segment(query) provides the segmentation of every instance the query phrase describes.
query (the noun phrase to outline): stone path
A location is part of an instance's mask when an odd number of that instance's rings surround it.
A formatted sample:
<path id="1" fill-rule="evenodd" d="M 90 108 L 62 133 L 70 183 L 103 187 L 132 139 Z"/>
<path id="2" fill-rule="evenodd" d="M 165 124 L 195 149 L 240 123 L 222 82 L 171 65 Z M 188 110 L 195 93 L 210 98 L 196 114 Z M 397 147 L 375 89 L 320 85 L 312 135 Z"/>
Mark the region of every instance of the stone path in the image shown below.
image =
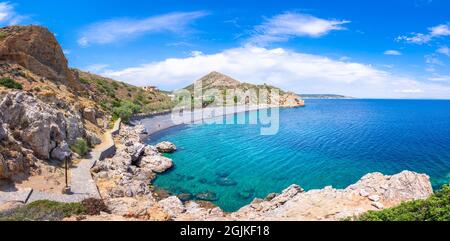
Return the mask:
<path id="1" fill-rule="evenodd" d="M 93 179 L 90 171 L 97 161 L 105 158 L 114 155 L 115 151 L 115 147 L 113 135 L 118 134 L 120 128 L 121 120 L 115 121 L 114 128 L 105 133 L 102 139 L 102 143 L 94 148 L 91 152 L 89 158 L 81 160 L 77 167 L 70 170 L 71 177 L 70 184 L 73 195 L 67 195 L 37 191 L 30 188 L 25 189 L 14 192 L 0 192 L 0 204 L 13 201 L 18 202 L 28 203 L 40 200 L 48 200 L 67 203 L 80 202 L 88 198 L 93 198 L 100 199 L 101 197 L 95 182 Z"/>

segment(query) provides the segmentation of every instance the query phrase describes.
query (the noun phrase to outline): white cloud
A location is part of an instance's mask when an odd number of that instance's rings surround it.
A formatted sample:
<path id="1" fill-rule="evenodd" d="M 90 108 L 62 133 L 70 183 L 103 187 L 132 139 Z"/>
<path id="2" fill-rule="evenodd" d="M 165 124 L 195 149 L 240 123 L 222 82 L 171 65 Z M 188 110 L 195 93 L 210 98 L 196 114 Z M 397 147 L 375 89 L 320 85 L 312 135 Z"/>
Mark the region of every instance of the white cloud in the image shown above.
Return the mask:
<path id="1" fill-rule="evenodd" d="M 432 77 L 431 77 L 427 79 L 431 81 L 442 82 L 450 82 L 450 76 L 446 75 L 439 75 L 437 74 Z"/>
<path id="2" fill-rule="evenodd" d="M 388 50 L 384 52 L 385 55 L 389 55 L 398 56 L 402 55 L 402 53 L 396 50 Z"/>
<path id="3" fill-rule="evenodd" d="M 331 31 L 336 30 L 341 30 L 345 29 L 342 25 L 349 23 L 351 21 L 337 20 L 328 20 L 305 14 L 287 12 L 283 14 L 278 15 L 266 20 L 263 24 L 255 27 L 254 32 L 248 42 L 252 44 L 258 44 L 262 45 L 275 42 L 285 41 L 295 37 L 320 37 L 327 34 Z"/>
<path id="4" fill-rule="evenodd" d="M 445 65 L 442 61 L 437 58 L 435 54 L 429 54 L 424 56 L 426 64 L 431 65 L 436 65 L 443 66 Z"/>
<path id="5" fill-rule="evenodd" d="M 195 57 L 203 55 L 203 52 L 199 51 L 191 51 L 191 56 Z"/>
<path id="6" fill-rule="evenodd" d="M 420 89 L 403 89 L 401 90 L 395 90 L 395 92 L 400 93 L 413 94 L 417 93 L 421 93 L 424 91 Z"/>
<path id="7" fill-rule="evenodd" d="M 87 66 L 85 69 L 90 72 L 93 73 L 99 73 L 106 70 L 109 66 L 108 64 L 94 64 Z"/>
<path id="8" fill-rule="evenodd" d="M 26 18 L 26 16 L 20 15 L 15 11 L 14 5 L 9 2 L 0 2 L 0 25 L 14 25 L 18 24 Z"/>
<path id="9" fill-rule="evenodd" d="M 450 56 L 450 48 L 446 46 L 443 46 L 438 49 L 437 50 L 438 53 L 443 54 L 449 56 Z"/>
<path id="10" fill-rule="evenodd" d="M 127 38 L 131 38 L 145 33 L 164 32 L 183 33 L 187 28 L 189 23 L 199 18 L 207 15 L 207 13 L 202 11 L 197 11 L 195 12 L 180 12 L 172 13 L 141 19 L 130 19 L 126 18 L 109 20 L 95 23 L 84 29 L 78 40 L 78 44 L 82 46 L 87 46 L 91 44 L 106 44 L 116 42 Z"/>
<path id="11" fill-rule="evenodd" d="M 408 97 L 421 98 L 450 98 L 450 87 L 437 83 L 429 83 L 421 82 L 411 78 L 401 76 L 360 63 L 335 60 L 318 55 L 306 54 L 280 48 L 272 49 L 251 46 L 247 46 L 225 50 L 214 54 L 205 54 L 183 58 L 171 58 L 164 60 L 150 63 L 136 67 L 113 71 L 104 71 L 104 75 L 140 86 L 155 85 L 165 89 L 176 89 L 184 87 L 211 71 L 218 71 L 231 76 L 241 81 L 259 84 L 266 83 L 299 93 L 335 93 L 358 97 L 378 98 L 404 98 Z M 405 90 L 421 90 L 419 91 L 403 91 Z"/>
<path id="12" fill-rule="evenodd" d="M 446 36 L 450 36 L 450 29 L 449 24 L 441 24 L 427 29 L 430 31 L 426 34 L 422 33 L 413 33 L 412 32 L 410 36 L 401 36 L 397 37 L 397 41 L 405 41 L 409 43 L 418 44 L 424 44 L 429 42 L 435 38 L 440 37 Z"/>

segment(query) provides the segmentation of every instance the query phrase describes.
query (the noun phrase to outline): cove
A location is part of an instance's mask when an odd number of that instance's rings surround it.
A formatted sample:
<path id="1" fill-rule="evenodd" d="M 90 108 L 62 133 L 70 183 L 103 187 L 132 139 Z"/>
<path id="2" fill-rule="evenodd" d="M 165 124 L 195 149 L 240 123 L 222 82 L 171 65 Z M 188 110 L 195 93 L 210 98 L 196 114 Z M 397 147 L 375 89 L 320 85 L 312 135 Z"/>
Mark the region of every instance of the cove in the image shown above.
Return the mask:
<path id="1" fill-rule="evenodd" d="M 279 192 L 293 184 L 298 184 L 306 190 L 317 189 L 332 185 L 337 188 L 344 188 L 358 180 L 367 173 L 376 172 L 390 175 L 406 170 L 429 174 L 435 189 L 450 181 L 450 101 L 438 100 L 308 100 L 306 108 L 282 109 L 280 113 L 280 132 L 275 136 L 260 136 L 260 125 L 186 125 L 174 127 L 151 135 L 146 143 L 153 144 L 167 140 L 177 145 L 178 151 L 167 156 L 174 160 L 175 168 L 166 174 L 159 175 L 154 184 L 176 195 L 181 194 L 197 199 L 211 201 L 227 212 L 235 211 L 249 203 L 255 198 L 265 198 L 268 194 Z M 240 113 L 226 118 L 246 118 L 247 113 Z"/>

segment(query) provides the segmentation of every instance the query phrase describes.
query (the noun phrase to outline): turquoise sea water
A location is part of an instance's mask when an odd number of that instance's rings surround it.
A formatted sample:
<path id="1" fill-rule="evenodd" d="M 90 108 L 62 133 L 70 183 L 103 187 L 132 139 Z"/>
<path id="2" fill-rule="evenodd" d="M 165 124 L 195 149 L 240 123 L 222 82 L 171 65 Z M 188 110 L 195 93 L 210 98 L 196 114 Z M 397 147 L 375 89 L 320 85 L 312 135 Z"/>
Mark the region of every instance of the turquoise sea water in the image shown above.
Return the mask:
<path id="1" fill-rule="evenodd" d="M 175 168 L 166 174 L 158 176 L 154 184 L 175 194 L 190 194 L 207 193 L 209 198 L 226 211 L 234 211 L 251 202 L 255 197 L 262 198 L 273 192 L 279 192 L 295 183 L 307 190 L 321 188 L 331 185 L 337 188 L 344 188 L 360 179 L 364 175 L 371 172 L 381 172 L 385 174 L 395 174 L 404 170 L 410 170 L 430 175 L 434 188 L 450 182 L 450 101 L 428 100 L 308 100 L 306 108 L 284 109 L 280 111 L 280 132 L 274 136 L 260 136 L 260 125 L 188 125 L 176 127 L 153 135 L 147 142 L 151 144 L 166 140 L 175 143 L 180 150 L 168 156 L 175 161 Z M 246 114 L 238 114 L 233 118 L 244 118 Z"/>

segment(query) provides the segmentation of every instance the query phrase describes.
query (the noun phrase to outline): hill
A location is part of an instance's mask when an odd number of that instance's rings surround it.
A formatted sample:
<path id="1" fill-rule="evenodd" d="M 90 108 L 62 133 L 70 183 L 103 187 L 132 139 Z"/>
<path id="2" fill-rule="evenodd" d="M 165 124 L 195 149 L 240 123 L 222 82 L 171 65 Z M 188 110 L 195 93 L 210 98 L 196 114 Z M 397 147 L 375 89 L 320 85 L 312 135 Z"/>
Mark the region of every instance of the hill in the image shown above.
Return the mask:
<path id="1" fill-rule="evenodd" d="M 272 91 L 277 90 L 280 96 L 279 99 L 275 99 L 275 97 L 271 95 L 269 102 L 269 104 L 273 104 L 279 102 L 281 106 L 286 106 L 290 107 L 295 106 L 303 106 L 304 104 L 300 97 L 291 92 L 287 92 L 277 87 L 265 84 L 263 85 L 258 85 L 242 82 L 239 81 L 231 77 L 216 71 L 214 71 L 196 81 L 192 84 L 184 88 L 192 93 L 194 92 L 194 86 L 202 84 L 202 90 L 203 96 L 206 91 L 212 89 L 216 89 L 222 92 L 221 94 L 226 98 L 226 90 L 235 89 L 239 89 L 243 91 L 246 91 L 251 89 L 256 90 L 260 90 L 264 89 L 268 91 L 269 95 Z M 206 105 L 213 101 L 209 96 L 204 96 L 204 102 L 207 102 Z M 246 100 L 246 102 L 257 103 L 257 99 L 253 100 Z M 238 102 L 240 97 L 236 95 L 234 102 Z"/>

